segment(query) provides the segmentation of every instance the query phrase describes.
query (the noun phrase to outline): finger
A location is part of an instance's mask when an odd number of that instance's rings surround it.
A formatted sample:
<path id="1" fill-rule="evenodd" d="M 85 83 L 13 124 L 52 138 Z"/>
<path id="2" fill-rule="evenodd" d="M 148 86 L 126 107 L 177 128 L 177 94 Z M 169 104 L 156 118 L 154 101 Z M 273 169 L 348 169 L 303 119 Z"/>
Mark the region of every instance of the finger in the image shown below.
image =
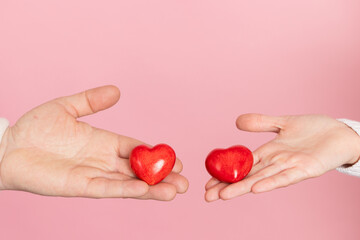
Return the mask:
<path id="1" fill-rule="evenodd" d="M 228 200 L 245 194 L 251 192 L 252 186 L 257 182 L 263 179 L 271 176 L 276 174 L 280 172 L 284 169 L 284 165 L 278 164 L 273 164 L 261 170 L 255 174 L 240 181 L 236 183 L 232 184 L 225 188 L 220 192 L 220 198 L 224 200 Z"/>
<path id="2" fill-rule="evenodd" d="M 177 158 L 176 159 L 175 164 L 172 170 L 172 172 L 179 173 L 181 173 L 183 169 L 183 165 L 181 161 Z"/>
<path id="3" fill-rule="evenodd" d="M 128 180 L 133 179 L 133 177 L 126 174 L 121 173 L 117 172 L 106 172 L 102 170 L 98 170 L 100 171 L 95 175 L 97 175 L 96 177 L 109 178 L 107 179 L 118 180 Z M 95 178 L 94 176 L 91 178 Z"/>
<path id="4" fill-rule="evenodd" d="M 69 174 L 69 178 L 70 176 L 73 182 L 74 182 L 78 181 L 78 178 L 81 177 L 86 179 L 99 178 L 106 178 L 116 180 L 128 180 L 133 178 L 127 174 L 126 174 L 119 172 L 112 172 L 101 169 L 97 167 L 93 167 L 88 165 L 88 163 L 86 163 L 87 164 L 86 166 L 82 165 L 77 166 L 73 168 Z M 74 178 L 76 179 L 74 181 L 73 177 Z"/>
<path id="5" fill-rule="evenodd" d="M 266 160 L 264 159 L 269 158 L 269 154 L 270 155 L 275 151 L 277 151 L 277 148 L 272 148 L 270 144 L 268 143 L 261 146 L 252 152 L 253 156 L 253 166 L 254 166 L 260 162 Z"/>
<path id="6" fill-rule="evenodd" d="M 134 172 L 131 168 L 130 164 L 129 159 L 118 158 L 118 162 L 117 160 L 115 167 L 116 171 L 117 171 L 123 174 L 127 175 L 131 177 L 135 177 L 135 173 Z"/>
<path id="7" fill-rule="evenodd" d="M 219 183 L 221 182 L 215 178 L 211 178 L 207 183 L 205 186 L 205 190 L 207 190 Z"/>
<path id="8" fill-rule="evenodd" d="M 162 182 L 169 183 L 175 186 L 177 191 L 177 193 L 185 193 L 187 190 L 189 186 L 189 183 L 187 179 L 183 176 L 177 173 L 171 172 Z"/>
<path id="9" fill-rule="evenodd" d="M 151 147 L 150 145 L 145 143 L 141 141 L 130 137 L 119 135 L 117 135 L 117 141 L 118 153 L 119 157 L 126 159 L 129 159 L 131 152 L 134 148 L 140 145 L 145 145 Z"/>
<path id="10" fill-rule="evenodd" d="M 217 200 L 220 199 L 219 192 L 224 188 L 230 184 L 227 183 L 221 182 L 211 188 L 207 189 L 205 193 L 205 200 L 208 202 L 212 202 Z"/>
<path id="11" fill-rule="evenodd" d="M 120 92 L 118 88 L 114 86 L 108 85 L 109 86 L 104 86 L 92 89 L 79 93 L 73 95 L 60 98 L 56 99 L 55 101 L 63 105 L 70 114 L 76 118 L 92 114 L 102 110 L 104 110 L 112 106 L 117 103 L 120 97 Z"/>
<path id="12" fill-rule="evenodd" d="M 300 169 L 296 168 L 291 168 L 280 173 L 262 180 L 253 185 L 252 190 L 252 192 L 257 193 L 259 193 L 273 190 L 274 189 L 287 186 L 301 181 L 307 178 L 309 178 L 309 176 L 307 176 L 306 172 Z"/>
<path id="13" fill-rule="evenodd" d="M 262 161 L 260 162 L 259 162 L 255 165 L 254 165 L 249 173 L 246 177 L 246 178 L 250 178 L 249 177 L 254 175 L 255 174 L 256 174 L 263 169 L 268 166 L 272 164 L 268 161 Z"/>
<path id="14" fill-rule="evenodd" d="M 257 173 L 261 170 L 280 160 L 285 160 L 288 156 L 288 154 L 283 152 L 272 144 L 267 144 L 254 151 L 254 164 L 251 170 L 248 175 L 248 177 L 249 177 Z M 255 161 L 255 155 L 257 159 Z"/>
<path id="15" fill-rule="evenodd" d="M 162 182 L 155 185 L 151 186 L 150 185 L 148 192 L 143 195 L 139 197 L 136 198 L 145 200 L 150 199 L 164 201 L 170 201 L 174 199 L 176 195 L 177 191 L 176 187 L 173 185 L 168 183 Z"/>
<path id="16" fill-rule="evenodd" d="M 128 180 L 124 181 L 120 180 L 116 180 L 105 178 L 100 177 L 98 178 L 94 178 L 90 179 L 84 192 L 82 197 L 101 198 L 134 198 L 139 197 L 147 193 L 150 187 L 144 182 L 139 180 Z"/>
<path id="17" fill-rule="evenodd" d="M 118 135 L 118 148 L 117 150 L 120 157 L 125 159 L 129 159 L 131 152 L 134 148 L 140 145 L 145 145 L 149 147 L 153 147 L 152 146 L 141 141 L 136 139 L 124 136 Z M 181 161 L 180 161 L 177 157 L 172 171 L 178 173 L 180 173 L 183 169 L 183 165 Z"/>
<path id="18" fill-rule="evenodd" d="M 255 132 L 273 132 L 277 133 L 282 129 L 283 129 L 286 123 L 286 117 L 280 117 L 270 116 L 259 114 L 245 114 L 240 116 L 239 116 L 236 121 L 237 128 L 244 131 Z"/>

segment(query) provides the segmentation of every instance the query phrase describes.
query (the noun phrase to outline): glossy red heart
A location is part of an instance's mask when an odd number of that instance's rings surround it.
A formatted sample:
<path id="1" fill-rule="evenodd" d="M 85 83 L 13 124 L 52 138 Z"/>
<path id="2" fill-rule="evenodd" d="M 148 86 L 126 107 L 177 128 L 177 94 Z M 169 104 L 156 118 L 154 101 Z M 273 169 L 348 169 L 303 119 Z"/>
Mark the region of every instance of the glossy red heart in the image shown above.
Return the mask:
<path id="1" fill-rule="evenodd" d="M 253 156 L 251 151 L 247 148 L 241 145 L 237 145 L 226 149 L 216 149 L 210 152 L 206 159 L 205 165 L 207 170 L 211 176 L 223 182 L 234 183 L 239 181 L 245 177 L 250 171 L 252 167 L 253 163 Z"/>
<path id="2" fill-rule="evenodd" d="M 150 185 L 154 185 L 162 181 L 172 170 L 174 166 L 176 158 L 176 155 L 173 149 L 169 146 L 165 144 L 159 144 L 152 148 L 142 145 L 135 147 L 132 151 L 130 157 L 130 165 L 137 177 L 144 181 Z"/>

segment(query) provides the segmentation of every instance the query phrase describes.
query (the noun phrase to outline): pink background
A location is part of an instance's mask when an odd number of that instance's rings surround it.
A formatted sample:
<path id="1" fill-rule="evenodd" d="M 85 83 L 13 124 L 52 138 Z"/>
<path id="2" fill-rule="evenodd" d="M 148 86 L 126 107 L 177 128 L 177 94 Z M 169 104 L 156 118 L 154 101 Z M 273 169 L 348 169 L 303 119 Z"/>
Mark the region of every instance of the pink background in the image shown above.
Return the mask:
<path id="1" fill-rule="evenodd" d="M 183 172 L 190 180 L 190 190 L 184 195 L 180 195 L 172 202 L 164 202 L 110 199 L 99 200 L 87 199 L 44 197 L 26 193 L 5 191 L 0 192 L 0 239 L 331 239 L 360 239 L 360 179 L 340 174 L 335 171 L 290 187 L 259 195 L 250 194 L 231 201 L 220 201 L 209 204 L 203 200 L 204 186 L 209 177 L 204 166 L 204 159 L 212 148 L 244 144 L 254 149 L 272 137 L 272 134 L 251 134 L 238 131 L 234 123 L 238 114 L 250 112 L 258 112 L 277 115 L 288 114 L 320 113 L 360 120 L 359 101 L 360 75 L 360 0 L 226 0 L 222 1 L 116 0 L 34 0 L 0 0 L 0 115 L 9 119 L 12 124 L 27 110 L 52 98 L 107 84 L 117 85 L 123 93 L 119 104 L 109 110 L 84 119 L 93 125 L 143 140 L 151 144 L 165 142 L 173 146 L 185 167 Z"/>

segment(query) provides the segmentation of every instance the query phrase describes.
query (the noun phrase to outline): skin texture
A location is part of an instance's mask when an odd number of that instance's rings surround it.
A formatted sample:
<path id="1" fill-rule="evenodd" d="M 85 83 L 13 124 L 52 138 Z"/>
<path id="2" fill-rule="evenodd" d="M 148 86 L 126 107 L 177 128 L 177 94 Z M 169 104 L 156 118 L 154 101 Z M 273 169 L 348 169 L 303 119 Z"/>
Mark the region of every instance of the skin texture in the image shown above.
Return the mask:
<path id="1" fill-rule="evenodd" d="M 141 179 L 150 185 L 154 185 L 160 182 L 167 176 L 170 174 L 174 166 L 176 158 L 176 155 L 173 149 L 169 146 L 165 144 L 159 144 L 151 148 L 144 145 L 137 146 L 131 153 L 130 158 L 130 165 L 137 177 Z"/>
<path id="2" fill-rule="evenodd" d="M 182 162 L 177 159 L 172 172 L 160 183 L 152 187 L 135 177 L 130 167 L 129 156 L 132 149 L 137 146 L 144 143 L 138 140 L 107 131 L 95 128 L 84 122 L 78 121 L 77 118 L 104 110 L 114 105 L 120 98 L 120 91 L 115 86 L 104 86 L 73 95 L 56 99 L 46 103 L 30 111 L 20 118 L 15 125 L 9 128 L 6 132 L 0 148 L 0 190 L 18 190 L 52 196 L 102 198 L 106 197 L 133 198 L 141 199 L 172 200 L 179 193 L 184 193 L 188 187 L 188 182 L 186 178 L 179 174 L 182 169 Z"/>
<path id="3" fill-rule="evenodd" d="M 210 175 L 222 182 L 233 183 L 237 182 L 244 178 L 250 171 L 252 167 L 253 162 L 253 158 L 252 153 L 249 149 L 240 145 L 236 145 L 238 146 L 233 146 L 227 149 L 215 149 L 209 153 L 207 157 L 205 162 L 206 168 Z"/>
<path id="4" fill-rule="evenodd" d="M 206 185 L 205 201 L 211 202 L 219 199 L 228 200 L 250 192 L 257 193 L 265 192 L 297 183 L 303 180 L 319 176 L 327 172 L 345 164 L 353 164 L 359 160 L 360 156 L 360 137 L 350 128 L 344 124 L 327 116 L 317 115 L 289 116 L 279 117 L 275 117 L 257 114 L 246 114 L 239 117 L 236 122 L 237 126 L 240 130 L 252 132 L 272 132 L 277 133 L 276 137 L 253 152 L 254 160 L 254 165 L 248 176 L 239 182 L 231 184 L 220 182 L 214 178 L 210 179 Z"/>

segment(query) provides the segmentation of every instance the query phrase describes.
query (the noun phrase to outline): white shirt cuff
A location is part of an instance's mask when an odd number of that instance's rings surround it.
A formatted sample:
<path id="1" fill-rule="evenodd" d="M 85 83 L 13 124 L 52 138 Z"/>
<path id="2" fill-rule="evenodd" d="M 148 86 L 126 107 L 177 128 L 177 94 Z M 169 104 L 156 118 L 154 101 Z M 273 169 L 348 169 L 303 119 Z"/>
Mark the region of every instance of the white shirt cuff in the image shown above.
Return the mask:
<path id="1" fill-rule="evenodd" d="M 360 161 L 359 161 L 354 164 L 350 166 L 342 166 L 337 168 L 336 170 L 340 172 L 354 176 L 360 177 Z M 340 121 L 344 123 L 351 128 L 359 135 L 360 135 L 360 122 L 358 122 L 346 119 L 337 119 Z"/>
<path id="2" fill-rule="evenodd" d="M 8 120 L 4 118 L 0 118 L 0 142 L 1 144 L 2 138 L 5 132 L 9 125 L 9 121 Z"/>

